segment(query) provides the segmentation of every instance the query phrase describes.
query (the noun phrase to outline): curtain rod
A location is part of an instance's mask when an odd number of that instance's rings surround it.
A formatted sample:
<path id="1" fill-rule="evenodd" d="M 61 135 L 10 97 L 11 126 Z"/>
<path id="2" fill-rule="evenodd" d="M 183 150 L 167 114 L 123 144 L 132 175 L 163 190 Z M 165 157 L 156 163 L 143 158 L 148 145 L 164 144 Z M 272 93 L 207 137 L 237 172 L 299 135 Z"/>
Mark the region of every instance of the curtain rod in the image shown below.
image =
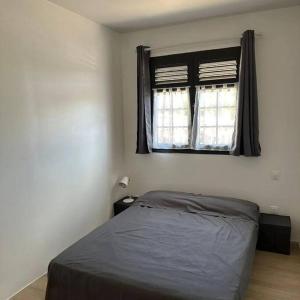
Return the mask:
<path id="1" fill-rule="evenodd" d="M 179 47 L 186 46 L 192 46 L 200 44 L 206 44 L 219 42 L 238 41 L 243 37 L 241 35 L 240 37 L 236 37 L 219 39 L 215 39 L 200 41 L 193 42 L 187 43 L 175 44 L 167 46 L 157 48 L 153 47 L 150 47 L 144 50 L 148 51 L 151 51 L 156 50 L 154 51 L 162 50 Z M 259 33 L 256 33 L 255 36 L 257 38 L 261 38 L 263 35 Z"/>

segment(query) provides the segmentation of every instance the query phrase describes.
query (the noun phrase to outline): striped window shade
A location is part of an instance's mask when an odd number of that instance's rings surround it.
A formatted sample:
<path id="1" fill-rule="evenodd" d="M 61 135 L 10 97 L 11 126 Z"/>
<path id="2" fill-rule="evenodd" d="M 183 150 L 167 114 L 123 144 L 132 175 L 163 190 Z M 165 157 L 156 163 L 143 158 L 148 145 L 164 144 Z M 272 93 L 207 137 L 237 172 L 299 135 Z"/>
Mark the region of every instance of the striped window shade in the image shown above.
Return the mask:
<path id="1" fill-rule="evenodd" d="M 199 79 L 200 83 L 207 84 L 205 83 L 212 82 L 218 82 L 222 83 L 231 82 L 237 81 L 238 73 L 237 61 L 235 60 L 227 60 L 229 61 L 224 61 L 208 63 L 200 63 L 199 68 Z"/>
<path id="2" fill-rule="evenodd" d="M 155 70 L 155 84 L 158 85 L 170 84 L 183 83 L 187 83 L 188 81 L 188 68 L 187 64 L 182 66 L 167 67 L 157 68 Z"/>

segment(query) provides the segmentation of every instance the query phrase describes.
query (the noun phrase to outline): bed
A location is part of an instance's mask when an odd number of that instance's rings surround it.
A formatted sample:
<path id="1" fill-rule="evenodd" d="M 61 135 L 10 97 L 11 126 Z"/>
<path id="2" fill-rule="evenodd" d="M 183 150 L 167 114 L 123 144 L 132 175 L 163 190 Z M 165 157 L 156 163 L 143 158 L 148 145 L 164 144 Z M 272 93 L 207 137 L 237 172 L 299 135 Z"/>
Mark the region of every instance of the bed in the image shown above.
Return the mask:
<path id="1" fill-rule="evenodd" d="M 243 200 L 221 197 L 206 196 L 186 193 L 163 191 L 151 191 L 138 198 L 134 205 L 96 229 L 66 250 L 50 262 L 48 270 L 48 282 L 46 300 L 171 300 L 175 299 L 224 300 L 234 300 L 243 299 L 249 278 L 257 240 L 259 208 L 255 203 Z"/>

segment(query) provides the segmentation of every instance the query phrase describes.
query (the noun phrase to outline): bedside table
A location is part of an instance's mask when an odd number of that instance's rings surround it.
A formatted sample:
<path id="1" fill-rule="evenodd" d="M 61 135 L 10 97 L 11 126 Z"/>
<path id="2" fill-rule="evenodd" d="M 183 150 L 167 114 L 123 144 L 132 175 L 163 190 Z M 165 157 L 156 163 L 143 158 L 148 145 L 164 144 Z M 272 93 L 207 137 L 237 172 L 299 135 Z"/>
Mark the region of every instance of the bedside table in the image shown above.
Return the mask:
<path id="1" fill-rule="evenodd" d="M 130 196 L 126 196 L 119 200 L 114 203 L 114 216 L 115 216 L 131 206 L 135 201 L 134 201 L 130 203 L 126 203 L 122 201 Z M 131 197 L 135 200 L 138 198 L 136 197 Z"/>
<path id="2" fill-rule="evenodd" d="M 290 247 L 291 225 L 291 221 L 289 216 L 284 216 L 269 214 L 261 213 L 259 223 L 259 234 L 258 238 L 257 249 L 262 250 L 280 253 L 283 254 L 290 254 Z"/>

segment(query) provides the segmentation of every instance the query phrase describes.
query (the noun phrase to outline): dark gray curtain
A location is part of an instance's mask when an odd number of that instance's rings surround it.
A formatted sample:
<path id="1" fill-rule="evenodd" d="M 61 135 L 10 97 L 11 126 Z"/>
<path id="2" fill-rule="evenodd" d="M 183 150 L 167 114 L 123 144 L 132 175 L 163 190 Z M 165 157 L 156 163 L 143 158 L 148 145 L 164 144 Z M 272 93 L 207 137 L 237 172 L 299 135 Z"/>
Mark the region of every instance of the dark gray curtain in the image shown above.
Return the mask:
<path id="1" fill-rule="evenodd" d="M 248 30 L 243 33 L 241 41 L 241 60 L 240 64 L 239 87 L 238 109 L 238 113 L 234 137 L 233 147 L 231 153 L 233 155 L 240 156 L 238 155 L 251 156 L 260 156 L 261 150 L 259 139 L 258 103 L 257 88 L 255 54 L 255 35 L 253 30 Z"/>
<path id="2" fill-rule="evenodd" d="M 137 46 L 137 87 L 138 107 L 137 130 L 137 144 L 136 153 L 140 154 L 144 154 L 152 152 L 152 127 L 151 104 L 151 93 L 150 70 L 149 62 L 150 60 L 150 54 L 149 47 L 143 46 Z"/>

